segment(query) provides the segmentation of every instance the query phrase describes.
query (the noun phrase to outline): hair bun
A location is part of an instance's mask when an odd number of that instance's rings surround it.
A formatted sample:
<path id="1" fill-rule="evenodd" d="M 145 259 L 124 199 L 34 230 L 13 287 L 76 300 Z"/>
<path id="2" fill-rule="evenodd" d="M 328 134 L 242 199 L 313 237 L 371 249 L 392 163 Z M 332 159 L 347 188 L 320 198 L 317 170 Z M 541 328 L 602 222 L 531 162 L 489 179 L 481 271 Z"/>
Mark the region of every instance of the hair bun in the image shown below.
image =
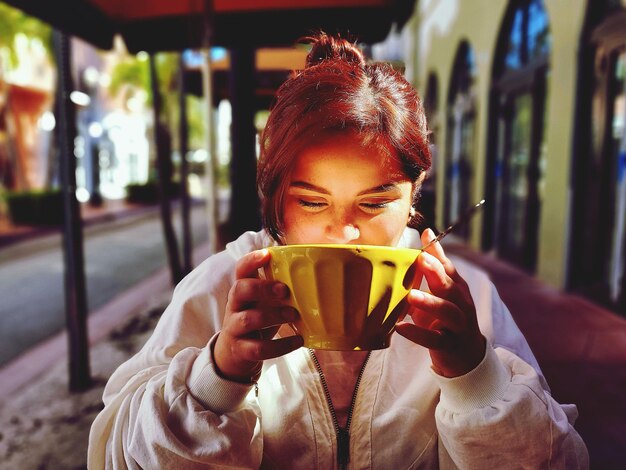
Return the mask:
<path id="1" fill-rule="evenodd" d="M 321 63 L 326 60 L 340 60 L 357 65 L 361 67 L 365 65 L 365 59 L 361 50 L 353 43 L 339 36 L 332 36 L 320 31 L 320 33 L 304 38 L 303 41 L 312 44 L 312 48 L 307 56 L 306 63 L 307 68 Z"/>

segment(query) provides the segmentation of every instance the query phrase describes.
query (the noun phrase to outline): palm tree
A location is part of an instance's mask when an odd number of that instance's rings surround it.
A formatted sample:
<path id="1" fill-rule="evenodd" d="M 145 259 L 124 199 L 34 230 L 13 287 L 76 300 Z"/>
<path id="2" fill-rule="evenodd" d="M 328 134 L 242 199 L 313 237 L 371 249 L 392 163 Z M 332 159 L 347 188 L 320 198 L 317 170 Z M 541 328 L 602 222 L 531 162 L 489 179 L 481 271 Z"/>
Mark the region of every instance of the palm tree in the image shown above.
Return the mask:
<path id="1" fill-rule="evenodd" d="M 16 67 L 20 61 L 15 48 L 15 39 L 18 34 L 23 34 L 32 39 L 36 39 L 40 40 L 48 52 L 49 56 L 53 57 L 52 48 L 52 28 L 47 24 L 42 22 L 31 16 L 27 15 L 21 11 L 0 2 L 0 49 L 5 48 L 8 50 L 9 63 L 4 65 L 8 67 Z M 0 71 L 3 69 L 0 64 Z"/>
<path id="2" fill-rule="evenodd" d="M 175 284 L 191 270 L 191 241 L 187 187 L 186 181 L 187 171 L 185 156 L 189 140 L 198 141 L 196 134 L 202 129 L 198 126 L 186 127 L 187 110 L 183 103 L 184 90 L 180 85 L 180 59 L 178 54 L 150 55 L 149 63 L 136 57 L 128 57 L 113 69 L 109 91 L 113 96 L 122 93 L 132 94 L 138 91 L 146 92 L 154 111 L 154 134 L 156 145 L 158 183 L 160 187 L 160 203 L 163 228 L 172 281 Z M 178 144 L 181 156 L 181 188 L 183 204 L 182 212 L 183 224 L 183 258 L 181 262 L 176 235 L 172 226 L 170 202 L 167 195 L 172 184 L 173 165 L 171 159 L 173 134 L 170 130 L 178 120 L 185 129 L 181 131 Z"/>

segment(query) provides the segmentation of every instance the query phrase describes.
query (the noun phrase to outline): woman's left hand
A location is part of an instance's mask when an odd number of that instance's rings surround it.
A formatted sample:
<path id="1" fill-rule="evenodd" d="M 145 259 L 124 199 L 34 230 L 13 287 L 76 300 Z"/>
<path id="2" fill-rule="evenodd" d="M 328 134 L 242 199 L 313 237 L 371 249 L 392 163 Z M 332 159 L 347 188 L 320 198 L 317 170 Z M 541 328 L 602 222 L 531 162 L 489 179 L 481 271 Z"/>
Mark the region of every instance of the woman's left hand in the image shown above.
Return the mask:
<path id="1" fill-rule="evenodd" d="M 421 253 L 416 261 L 418 269 L 426 279 L 431 292 L 423 292 L 414 287 L 406 298 L 410 307 L 408 312 L 414 323 L 402 322 L 397 324 L 396 331 L 408 339 L 429 349 L 434 371 L 445 377 L 456 377 L 465 374 L 475 368 L 482 360 L 485 353 L 486 341 L 479 328 L 474 304 L 467 284 L 459 274 L 439 243 L 435 244 Z M 427 228 L 421 235 L 423 246 L 436 237 L 433 231 Z"/>

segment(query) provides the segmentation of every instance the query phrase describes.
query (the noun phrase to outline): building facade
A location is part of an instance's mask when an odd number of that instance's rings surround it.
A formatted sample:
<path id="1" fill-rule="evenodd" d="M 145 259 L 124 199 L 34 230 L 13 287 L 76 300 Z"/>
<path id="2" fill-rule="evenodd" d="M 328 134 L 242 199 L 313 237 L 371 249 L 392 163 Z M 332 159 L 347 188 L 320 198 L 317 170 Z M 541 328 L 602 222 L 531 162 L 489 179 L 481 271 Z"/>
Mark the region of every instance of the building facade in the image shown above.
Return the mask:
<path id="1" fill-rule="evenodd" d="M 625 79 L 626 75 L 626 0 L 420 0 L 407 27 L 413 45 L 406 59 L 411 65 L 414 83 L 423 96 L 429 116 L 433 145 L 437 148 L 436 175 L 437 198 L 436 219 L 440 227 L 454 220 L 464 208 L 486 197 L 486 208 L 461 235 L 476 248 L 488 251 L 553 285 L 580 293 L 626 315 L 625 239 L 626 187 Z"/>

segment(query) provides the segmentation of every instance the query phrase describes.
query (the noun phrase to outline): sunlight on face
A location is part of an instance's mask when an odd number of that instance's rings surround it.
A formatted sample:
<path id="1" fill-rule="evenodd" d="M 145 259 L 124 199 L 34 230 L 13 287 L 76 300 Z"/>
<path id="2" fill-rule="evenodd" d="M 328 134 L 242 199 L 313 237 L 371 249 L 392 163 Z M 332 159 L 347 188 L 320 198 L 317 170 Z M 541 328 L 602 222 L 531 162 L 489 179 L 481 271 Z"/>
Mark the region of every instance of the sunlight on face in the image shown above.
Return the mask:
<path id="1" fill-rule="evenodd" d="M 377 146 L 363 146 L 360 140 L 351 134 L 337 134 L 325 138 L 314 145 L 307 148 L 297 156 L 295 166 L 291 176 L 284 203 L 284 240 L 286 244 L 328 243 L 345 243 L 396 246 L 408 221 L 412 194 L 412 183 L 402 171 L 398 160 L 389 156 Z"/>

